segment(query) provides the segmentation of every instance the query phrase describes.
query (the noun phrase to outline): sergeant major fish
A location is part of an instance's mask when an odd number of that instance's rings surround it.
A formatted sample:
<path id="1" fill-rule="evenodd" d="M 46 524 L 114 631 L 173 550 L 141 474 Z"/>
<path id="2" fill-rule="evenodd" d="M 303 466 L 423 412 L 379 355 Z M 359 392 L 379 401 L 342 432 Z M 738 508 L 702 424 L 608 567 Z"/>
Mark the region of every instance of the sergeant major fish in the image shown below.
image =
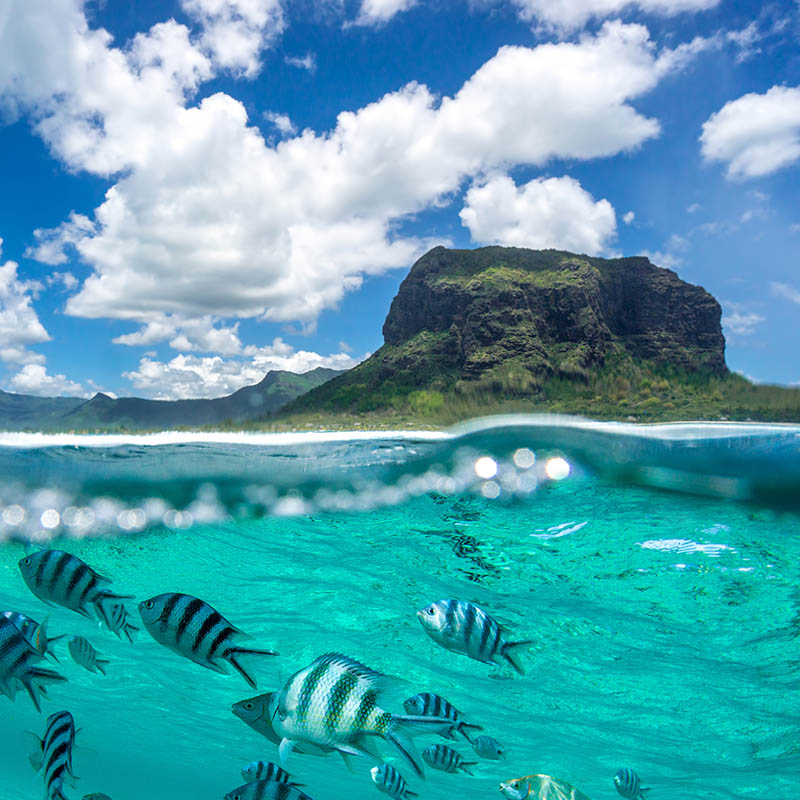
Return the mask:
<path id="1" fill-rule="evenodd" d="M 109 608 L 102 606 L 103 620 L 107 628 L 121 639 L 123 633 L 131 644 L 133 641 L 132 633 L 140 629 L 130 622 L 130 615 L 124 604 L 120 602 L 110 604 Z"/>
<path id="2" fill-rule="evenodd" d="M 643 800 L 645 794 L 649 792 L 650 788 L 642 788 L 639 776 L 635 771 L 627 767 L 618 770 L 613 779 L 614 784 L 618 792 L 621 796 L 630 800 Z"/>
<path id="3" fill-rule="evenodd" d="M 442 744 L 433 744 L 428 746 L 423 750 L 422 755 L 423 759 L 431 766 L 439 770 L 450 773 L 455 773 L 460 770 L 471 776 L 472 774 L 468 768 L 477 764 L 477 762 L 465 761 L 461 755 L 452 748 Z"/>
<path id="4" fill-rule="evenodd" d="M 524 674 L 524 670 L 515 651 L 532 645 L 531 641 L 510 642 L 503 637 L 502 628 L 494 619 L 479 607 L 469 602 L 452 599 L 444 599 L 433 603 L 418 611 L 417 616 L 426 632 L 435 641 L 446 649 L 464 654 L 476 660 L 486 663 L 502 663 L 503 658 L 520 674 Z"/>
<path id="5" fill-rule="evenodd" d="M 241 773 L 243 778 L 246 782 L 250 782 L 259 780 L 286 783 L 296 786 L 303 786 L 301 784 L 291 781 L 289 773 L 284 769 L 278 765 L 271 762 L 261 761 L 254 761 L 242 768 Z"/>
<path id="6" fill-rule="evenodd" d="M 45 800 L 67 800 L 62 790 L 65 777 L 70 777 L 74 782 L 74 775 L 72 769 L 72 751 L 75 735 L 75 727 L 72 715 L 66 710 L 48 716 L 47 725 L 43 738 L 38 741 L 38 747 L 30 756 L 31 765 L 38 772 L 44 770 Z"/>
<path id="7" fill-rule="evenodd" d="M 42 653 L 32 647 L 30 643 L 14 624 L 6 616 L 0 616 L 0 690 L 12 700 L 18 688 L 18 682 L 25 688 L 37 710 L 41 711 L 38 694 L 44 694 L 43 683 L 67 681 L 65 677 L 54 671 L 32 666 L 43 658 Z"/>
<path id="8" fill-rule="evenodd" d="M 225 674 L 226 670 L 221 662 L 225 661 L 235 668 L 253 689 L 257 687 L 255 680 L 238 660 L 239 656 L 249 654 L 275 656 L 279 654 L 272 650 L 263 650 L 239 647 L 233 644 L 233 640 L 247 635 L 235 627 L 209 604 L 191 595 L 175 593 L 165 593 L 139 603 L 138 609 L 145 627 L 156 641 L 177 653 L 207 668 Z"/>
<path id="9" fill-rule="evenodd" d="M 403 702 L 406 713 L 427 716 L 445 717 L 452 720 L 454 724 L 444 735 L 448 738 L 455 739 L 455 731 L 460 732 L 467 741 L 472 741 L 465 729 L 469 728 L 482 731 L 482 726 L 466 723 L 461 718 L 461 712 L 444 698 L 435 693 L 419 693 Z"/>
<path id="10" fill-rule="evenodd" d="M 259 780 L 247 783 L 231 791 L 224 796 L 224 800 L 312 800 L 309 796 L 293 785 L 276 781 L 266 780 Z"/>
<path id="11" fill-rule="evenodd" d="M 18 562 L 23 579 L 33 594 L 50 605 L 60 605 L 91 619 L 88 605 L 94 606 L 96 615 L 102 622 L 105 618 L 103 603 L 107 601 L 127 599 L 131 596 L 115 594 L 101 585 L 110 583 L 110 579 L 102 576 L 96 572 L 78 557 L 58 550 L 49 549 L 40 551 L 24 557 Z"/>
<path id="12" fill-rule="evenodd" d="M 390 795 L 398 800 L 405 800 L 412 797 L 417 797 L 418 794 L 409 790 L 405 780 L 395 768 L 385 763 L 371 768 L 370 773 L 373 781 L 379 790 Z"/>
<path id="13" fill-rule="evenodd" d="M 98 652 L 84 636 L 72 636 L 68 641 L 67 648 L 74 661 L 89 671 L 93 673 L 99 672 L 106 676 L 104 665 L 110 663 L 108 660 L 100 658 Z"/>
<path id="14" fill-rule="evenodd" d="M 476 754 L 483 758 L 490 760 L 498 760 L 505 757 L 506 750 L 500 744 L 497 740 L 490 736 L 486 735 L 481 735 L 473 739 L 471 743 Z"/>
<path id="15" fill-rule="evenodd" d="M 43 655 L 51 658 L 57 662 L 58 659 L 50 646 L 52 642 L 62 639 L 64 635 L 53 637 L 47 637 L 47 618 L 38 624 L 33 618 L 21 613 L 12 611 L 5 611 L 0 613 L 12 622 L 34 648 Z"/>
<path id="16" fill-rule="evenodd" d="M 375 748 L 375 738 L 382 738 L 390 742 L 420 776 L 424 775 L 423 765 L 409 737 L 422 732 L 439 733 L 452 727 L 452 720 L 434 717 L 395 715 L 378 707 L 378 694 L 386 678 L 355 660 L 337 653 L 330 653 L 319 657 L 310 665 L 291 676 L 281 690 L 273 694 L 270 705 L 270 712 L 275 732 L 283 738 L 280 747 L 281 761 L 284 765 L 291 749 L 298 743 L 320 745 L 333 748 L 345 755 L 369 755 L 382 759 Z"/>

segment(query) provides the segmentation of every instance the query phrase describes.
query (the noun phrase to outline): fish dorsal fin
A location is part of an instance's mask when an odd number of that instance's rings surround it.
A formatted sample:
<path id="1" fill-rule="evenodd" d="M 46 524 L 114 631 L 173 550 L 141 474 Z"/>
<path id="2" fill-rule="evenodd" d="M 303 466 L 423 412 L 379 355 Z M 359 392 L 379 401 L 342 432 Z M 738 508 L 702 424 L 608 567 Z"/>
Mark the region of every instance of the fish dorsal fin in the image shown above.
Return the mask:
<path id="1" fill-rule="evenodd" d="M 364 665 L 355 659 L 339 653 L 332 652 L 323 655 L 317 658 L 314 663 L 317 664 L 328 664 L 348 672 L 378 691 L 385 689 L 390 681 L 389 677 L 370 668 Z"/>

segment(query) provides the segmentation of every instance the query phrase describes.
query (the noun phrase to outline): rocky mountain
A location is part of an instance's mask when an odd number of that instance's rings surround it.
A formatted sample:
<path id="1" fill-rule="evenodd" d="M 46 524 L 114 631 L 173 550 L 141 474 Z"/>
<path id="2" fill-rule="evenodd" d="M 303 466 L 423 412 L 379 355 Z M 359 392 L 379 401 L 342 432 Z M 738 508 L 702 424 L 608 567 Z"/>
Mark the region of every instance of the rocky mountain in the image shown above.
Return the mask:
<path id="1" fill-rule="evenodd" d="M 383 326 L 385 344 L 362 364 L 290 404 L 286 410 L 365 408 L 363 398 L 370 398 L 374 408 L 388 405 L 416 390 L 534 396 L 554 380 L 584 382 L 598 371 L 624 363 L 645 364 L 657 372 L 661 367 L 685 374 L 726 376 L 720 304 L 704 289 L 682 281 L 674 272 L 654 266 L 646 257 L 602 259 L 560 251 L 497 247 L 455 251 L 438 246 L 418 260 L 402 283 Z"/>
<path id="2" fill-rule="evenodd" d="M 264 417 L 276 411 L 288 402 L 340 374 L 337 370 L 318 368 L 302 374 L 276 370 L 270 371 L 259 384 L 245 387 L 230 395 L 218 398 L 168 401 L 153 400 L 132 397 L 116 399 L 100 393 L 88 400 L 72 398 L 44 398 L 0 392 L 0 428 L 7 430 L 56 430 L 133 429 L 161 429 L 219 424 L 226 421 L 239 422 Z"/>

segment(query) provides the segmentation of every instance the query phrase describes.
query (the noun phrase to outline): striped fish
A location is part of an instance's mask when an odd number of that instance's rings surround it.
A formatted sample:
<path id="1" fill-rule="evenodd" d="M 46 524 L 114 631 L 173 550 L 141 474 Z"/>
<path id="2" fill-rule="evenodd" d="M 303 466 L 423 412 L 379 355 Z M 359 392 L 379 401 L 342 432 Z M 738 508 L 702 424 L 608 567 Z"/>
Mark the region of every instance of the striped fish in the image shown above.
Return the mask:
<path id="1" fill-rule="evenodd" d="M 277 652 L 270 650 L 263 650 L 239 647 L 233 644 L 233 640 L 246 635 L 234 626 L 206 602 L 190 595 L 175 593 L 165 593 L 139 603 L 138 609 L 145 627 L 157 642 L 207 668 L 225 674 L 226 670 L 221 662 L 226 661 L 237 670 L 252 688 L 256 688 L 256 681 L 238 660 L 239 656 L 250 654 L 276 656 Z"/>
<path id="2" fill-rule="evenodd" d="M 72 715 L 65 710 L 48 716 L 44 737 L 38 743 L 38 748 L 29 756 L 31 764 L 37 772 L 43 770 L 45 786 L 45 800 L 67 800 L 63 792 L 64 778 L 69 776 L 71 784 L 75 780 L 72 768 L 72 751 L 75 735 L 75 727 Z"/>
<path id="3" fill-rule="evenodd" d="M 68 641 L 67 646 L 70 654 L 75 662 L 89 671 L 93 673 L 99 672 L 106 676 L 104 665 L 110 663 L 108 660 L 100 658 L 98 652 L 84 636 L 73 636 Z"/>
<path id="4" fill-rule="evenodd" d="M 479 607 L 469 602 L 452 599 L 444 599 L 428 605 L 416 613 L 424 629 L 433 640 L 446 649 L 465 654 L 471 658 L 486 663 L 503 663 L 503 659 L 520 674 L 524 674 L 524 670 L 515 651 L 530 646 L 532 641 L 510 642 L 503 637 L 503 629 L 495 620 Z"/>
<path id="5" fill-rule="evenodd" d="M 109 630 L 121 639 L 124 633 L 129 642 L 133 642 L 132 632 L 139 631 L 139 628 L 130 622 L 131 617 L 125 605 L 121 602 L 113 602 L 107 603 L 102 600 L 97 607 L 102 614 L 104 623 Z"/>
<path id="6" fill-rule="evenodd" d="M 333 748 L 345 755 L 368 755 L 382 759 L 375 749 L 375 738 L 380 737 L 391 743 L 420 776 L 424 775 L 422 763 L 410 739 L 416 733 L 439 733 L 452 727 L 452 720 L 434 717 L 395 715 L 378 707 L 378 693 L 387 679 L 352 658 L 336 653 L 330 653 L 319 657 L 310 665 L 291 676 L 281 690 L 274 693 L 270 703 L 270 714 L 275 732 L 283 738 L 280 747 L 281 764 L 285 765 L 289 752 L 299 743 L 304 746 L 308 743 Z"/>
<path id="7" fill-rule="evenodd" d="M 417 797 L 418 794 L 409 790 L 405 780 L 396 769 L 388 764 L 384 763 L 379 766 L 375 766 L 371 768 L 370 773 L 373 781 L 379 790 L 390 795 L 398 800 L 404 800 L 411 797 Z"/>
<path id="8" fill-rule="evenodd" d="M 309 796 L 293 785 L 276 781 L 260 780 L 247 783 L 231 791 L 224 796 L 224 800 L 312 800 Z"/>
<path id="9" fill-rule="evenodd" d="M 482 726 L 466 723 L 461 718 L 461 712 L 444 698 L 435 693 L 419 693 L 403 702 L 406 713 L 415 715 L 443 717 L 452 720 L 454 724 L 451 729 L 443 734 L 446 738 L 455 739 L 455 731 L 460 732 L 467 741 L 472 741 L 465 729 L 469 728 L 482 731 Z"/>
<path id="10" fill-rule="evenodd" d="M 41 623 L 37 623 L 34 619 L 22 613 L 10 611 L 5 611 L 0 613 L 12 622 L 34 648 L 43 655 L 57 661 L 58 659 L 50 646 L 52 642 L 62 639 L 64 635 L 53 637 L 48 637 L 46 628 L 47 622 L 47 617 Z"/>
<path id="11" fill-rule="evenodd" d="M 58 550 L 43 550 L 24 557 L 18 563 L 25 582 L 34 595 L 50 605 L 60 605 L 91 619 L 89 605 L 93 605 L 98 619 L 105 621 L 102 605 L 105 601 L 126 599 L 130 596 L 114 594 L 102 585 L 111 582 L 108 578 L 101 576 L 78 557 Z"/>
<path id="12" fill-rule="evenodd" d="M 280 745 L 282 738 L 275 733 L 269 708 L 273 692 L 269 692 L 237 702 L 232 705 L 232 713 L 246 723 L 254 730 L 275 744 Z M 300 754 L 304 754 L 324 756 L 334 752 L 333 748 L 304 743 L 295 746 L 294 751 Z"/>
<path id="13" fill-rule="evenodd" d="M 472 774 L 468 768 L 477 764 L 477 762 L 465 761 L 460 754 L 451 747 L 441 744 L 433 744 L 428 746 L 423 750 L 422 755 L 423 759 L 432 767 L 439 770 L 450 773 L 455 773 L 460 770 L 471 776 Z"/>
<path id="14" fill-rule="evenodd" d="M 242 768 L 241 773 L 243 778 L 246 782 L 250 782 L 259 780 L 266 781 L 276 781 L 282 783 L 288 783 L 294 786 L 303 786 L 301 784 L 291 781 L 289 773 L 284 769 L 278 765 L 271 762 L 263 761 L 253 761 Z"/>
<path id="15" fill-rule="evenodd" d="M 506 751 L 497 740 L 490 736 L 486 735 L 480 735 L 472 741 L 473 750 L 481 757 L 488 760 L 498 760 L 505 757 Z"/>
<path id="16" fill-rule="evenodd" d="M 45 693 L 43 684 L 67 681 L 65 677 L 54 671 L 32 666 L 43 658 L 42 653 L 34 649 L 17 627 L 6 616 L 0 616 L 0 691 L 13 700 L 20 683 L 28 693 L 37 710 L 41 711 L 38 696 Z"/>
<path id="17" fill-rule="evenodd" d="M 646 793 L 651 790 L 648 788 L 642 788 L 639 776 L 635 771 L 628 767 L 625 767 L 618 770 L 614 776 L 613 781 L 618 792 L 621 796 L 630 800 L 639 800 L 644 797 Z"/>

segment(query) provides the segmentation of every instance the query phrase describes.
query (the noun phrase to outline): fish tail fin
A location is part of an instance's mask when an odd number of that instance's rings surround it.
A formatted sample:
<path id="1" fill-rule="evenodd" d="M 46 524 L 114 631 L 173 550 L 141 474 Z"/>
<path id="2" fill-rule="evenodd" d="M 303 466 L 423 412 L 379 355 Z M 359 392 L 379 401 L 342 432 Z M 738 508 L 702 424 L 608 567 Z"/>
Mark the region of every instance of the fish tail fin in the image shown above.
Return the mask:
<path id="1" fill-rule="evenodd" d="M 407 798 L 414 797 L 419 797 L 419 794 L 410 790 L 406 790 L 405 795 Z"/>
<path id="2" fill-rule="evenodd" d="M 104 676 L 107 675 L 104 665 L 110 663 L 109 660 L 103 659 L 97 659 L 95 663 L 96 663 L 97 668 Z"/>
<path id="3" fill-rule="evenodd" d="M 479 763 L 477 762 L 463 761 L 459 764 L 459 768 L 468 775 L 472 776 L 475 774 L 467 768 L 475 766 Z"/>
<path id="4" fill-rule="evenodd" d="M 424 769 L 419 755 L 411 740 L 413 736 L 421 733 L 436 734 L 442 734 L 453 729 L 453 722 L 451 718 L 409 715 L 397 715 L 392 718 L 385 736 L 387 740 L 393 744 L 398 751 L 409 763 L 419 777 L 424 778 Z"/>
<path id="5" fill-rule="evenodd" d="M 66 682 L 68 679 L 55 671 L 47 669 L 30 667 L 24 677 L 19 678 L 38 712 L 42 712 L 41 711 L 38 695 L 46 696 L 45 688 L 39 682 L 46 683 Z"/>
<path id="6" fill-rule="evenodd" d="M 227 660 L 239 673 L 253 689 L 257 689 L 257 685 L 255 679 L 241 663 L 236 659 L 242 655 L 257 655 L 276 656 L 280 654 L 276 652 L 277 651 L 235 647 L 230 649 L 226 656 Z"/>
<path id="7" fill-rule="evenodd" d="M 389 729 L 385 735 L 387 740 L 395 747 L 398 752 L 409 764 L 420 778 L 425 779 L 424 768 L 420 756 L 408 735 L 408 734 L 394 726 Z"/>
<path id="8" fill-rule="evenodd" d="M 519 658 L 519 650 L 526 649 L 535 643 L 529 640 L 515 642 L 508 642 L 503 646 L 502 655 L 515 670 L 521 675 L 525 674 L 523 666 Z"/>
<path id="9" fill-rule="evenodd" d="M 464 722 L 459 722 L 457 726 L 458 731 L 460 732 L 469 743 L 472 743 L 472 739 L 467 732 L 466 729 L 472 729 L 476 731 L 482 731 L 483 727 L 479 725 L 471 724 Z"/>
<path id="10" fill-rule="evenodd" d="M 30 731 L 24 731 L 25 736 L 29 739 L 33 749 L 28 757 L 29 762 L 34 771 L 38 773 L 41 769 L 43 762 L 43 757 L 44 745 L 42 739 L 36 734 Z"/>

